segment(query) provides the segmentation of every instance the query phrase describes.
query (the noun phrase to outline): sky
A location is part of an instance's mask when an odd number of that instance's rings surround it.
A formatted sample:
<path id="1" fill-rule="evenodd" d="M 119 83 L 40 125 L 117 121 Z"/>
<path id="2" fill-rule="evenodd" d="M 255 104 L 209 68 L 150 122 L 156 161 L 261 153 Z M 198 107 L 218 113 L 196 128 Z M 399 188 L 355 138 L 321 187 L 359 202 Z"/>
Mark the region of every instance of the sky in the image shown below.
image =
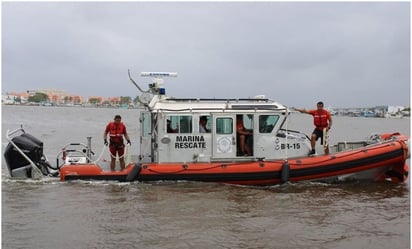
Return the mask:
<path id="1" fill-rule="evenodd" d="M 145 90 L 152 79 L 140 76 L 140 72 L 178 72 L 178 78 L 164 78 L 166 91 L 169 96 L 195 98 L 247 98 L 262 94 L 287 106 L 315 108 L 317 101 L 323 101 L 325 106 L 340 107 L 368 107 L 382 105 L 410 105 L 410 2 L 268 2 L 2 2 L 2 93 L 42 89 L 56 89 L 83 96 L 130 96 L 134 98 L 141 93 L 129 80 L 127 72 L 130 68 L 133 78 Z"/>

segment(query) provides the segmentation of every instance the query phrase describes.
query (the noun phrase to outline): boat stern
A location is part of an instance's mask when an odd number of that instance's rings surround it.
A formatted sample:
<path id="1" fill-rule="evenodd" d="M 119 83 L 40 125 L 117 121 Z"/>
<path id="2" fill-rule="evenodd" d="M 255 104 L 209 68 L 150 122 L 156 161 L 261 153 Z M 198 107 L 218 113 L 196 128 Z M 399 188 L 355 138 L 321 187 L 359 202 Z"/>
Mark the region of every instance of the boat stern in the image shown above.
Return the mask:
<path id="1" fill-rule="evenodd" d="M 408 178 L 409 174 L 409 166 L 406 162 L 406 160 L 410 158 L 410 137 L 403 135 L 399 133 L 394 133 L 387 137 L 386 140 L 391 139 L 399 141 L 401 143 L 403 151 L 403 158 L 402 163 L 399 164 L 390 168 L 385 174 L 385 175 L 389 180 L 393 182 L 398 183 L 406 182 Z M 383 138 L 386 136 L 384 135 L 381 137 Z"/>
<path id="2" fill-rule="evenodd" d="M 407 181 L 409 173 L 409 165 L 405 163 L 404 165 L 400 165 L 395 167 L 393 167 L 385 173 L 385 179 L 395 183 L 402 183 Z"/>

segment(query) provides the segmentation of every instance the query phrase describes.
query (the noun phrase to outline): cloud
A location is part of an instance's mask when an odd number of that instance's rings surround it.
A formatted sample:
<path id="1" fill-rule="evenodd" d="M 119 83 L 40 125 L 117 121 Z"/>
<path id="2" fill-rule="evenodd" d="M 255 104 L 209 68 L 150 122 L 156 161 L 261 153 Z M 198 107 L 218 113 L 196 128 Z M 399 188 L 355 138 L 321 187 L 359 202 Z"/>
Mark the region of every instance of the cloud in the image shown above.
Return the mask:
<path id="1" fill-rule="evenodd" d="M 390 3 L 296 2 L 118 2 L 5 2 L 2 9 L 3 37 L 2 63 L 3 69 L 2 91 L 24 91 L 28 89 L 55 88 L 82 95 L 135 96 L 139 92 L 128 82 L 127 69 L 131 69 L 136 79 L 145 87 L 151 80 L 137 77 L 139 71 L 177 71 L 180 77 L 166 80 L 167 93 L 179 97 L 246 97 L 262 94 L 290 105 L 312 106 L 319 98 L 334 106 L 365 106 L 387 104 L 400 104 L 407 105 L 410 101 L 410 21 L 409 2 Z"/>

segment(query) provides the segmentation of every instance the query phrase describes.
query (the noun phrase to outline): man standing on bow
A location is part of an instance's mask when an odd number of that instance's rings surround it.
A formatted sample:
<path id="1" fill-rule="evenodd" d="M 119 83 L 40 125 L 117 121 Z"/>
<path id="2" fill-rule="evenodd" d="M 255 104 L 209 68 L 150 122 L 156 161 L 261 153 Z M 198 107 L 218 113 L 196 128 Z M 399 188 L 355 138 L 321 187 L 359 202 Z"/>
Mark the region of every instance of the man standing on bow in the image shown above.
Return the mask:
<path id="1" fill-rule="evenodd" d="M 126 130 L 126 126 L 121 122 L 121 115 L 116 115 L 113 122 L 110 122 L 106 127 L 103 138 L 104 138 L 104 143 L 106 146 L 108 145 L 107 136 L 109 133 L 110 143 L 109 148 L 111 155 L 111 162 L 110 167 L 113 172 L 115 168 L 116 155 L 120 156 L 119 157 L 121 171 L 125 169 L 124 152 L 125 148 L 123 140 L 123 135 L 130 146 L 131 143 L 129 137 Z"/>
<path id="2" fill-rule="evenodd" d="M 294 108 L 297 111 L 308 114 L 312 115 L 314 118 L 314 122 L 315 128 L 311 136 L 311 145 L 312 149 L 308 156 L 310 156 L 315 154 L 315 148 L 316 142 L 320 136 L 321 140 L 321 144 L 322 144 L 326 141 L 323 141 L 324 131 L 325 128 L 328 132 L 332 125 L 332 120 L 331 116 L 329 112 L 323 108 L 324 106 L 323 102 L 319 101 L 317 104 L 317 109 L 313 110 L 310 110 Z M 329 154 L 329 146 L 325 146 L 325 154 Z"/>

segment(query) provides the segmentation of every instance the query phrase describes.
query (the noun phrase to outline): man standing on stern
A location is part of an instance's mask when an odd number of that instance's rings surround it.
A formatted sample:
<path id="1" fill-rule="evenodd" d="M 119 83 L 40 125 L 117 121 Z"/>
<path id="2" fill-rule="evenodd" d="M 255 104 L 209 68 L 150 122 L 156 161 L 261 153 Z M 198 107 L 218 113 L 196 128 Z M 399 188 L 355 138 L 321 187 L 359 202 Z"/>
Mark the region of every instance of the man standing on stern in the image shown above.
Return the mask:
<path id="1" fill-rule="evenodd" d="M 323 135 L 324 137 L 323 131 L 326 127 L 326 132 L 327 130 L 328 132 L 332 125 L 332 120 L 331 116 L 329 112 L 323 108 L 324 106 L 323 102 L 319 101 L 317 104 L 317 109 L 313 110 L 310 110 L 294 108 L 297 111 L 308 114 L 312 115 L 314 118 L 314 122 L 315 128 L 311 136 L 311 145 L 312 149 L 308 156 L 316 154 L 315 149 L 316 142 L 320 136 L 321 138 L 321 144 L 322 144 L 326 141 L 323 141 Z M 325 146 L 325 154 L 329 154 L 329 146 Z"/>
<path id="2" fill-rule="evenodd" d="M 106 127 L 103 138 L 104 138 L 104 144 L 108 146 L 107 136 L 109 133 L 110 143 L 109 148 L 111 155 L 111 162 L 110 167 L 113 172 L 115 169 L 116 155 L 120 156 L 119 157 L 121 171 L 125 169 L 124 152 L 124 148 L 123 135 L 130 146 L 131 144 L 129 137 L 126 130 L 126 126 L 121 122 L 121 115 L 116 115 L 113 122 L 110 122 Z"/>

